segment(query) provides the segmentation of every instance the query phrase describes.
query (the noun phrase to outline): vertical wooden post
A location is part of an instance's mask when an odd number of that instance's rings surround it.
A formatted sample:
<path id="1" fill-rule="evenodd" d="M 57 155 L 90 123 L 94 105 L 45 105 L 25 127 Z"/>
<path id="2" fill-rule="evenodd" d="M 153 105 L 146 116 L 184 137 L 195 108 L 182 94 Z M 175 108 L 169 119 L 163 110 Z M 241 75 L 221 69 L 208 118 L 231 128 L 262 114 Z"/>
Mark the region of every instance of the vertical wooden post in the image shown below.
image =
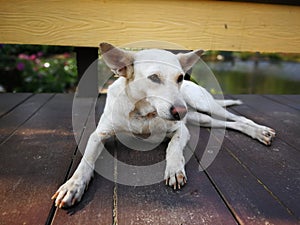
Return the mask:
<path id="1" fill-rule="evenodd" d="M 77 62 L 78 78 L 78 82 L 79 80 L 80 84 L 78 88 L 78 96 L 83 97 L 94 97 L 98 95 L 98 64 L 94 62 L 98 59 L 98 48 L 88 47 L 76 47 L 75 49 Z M 83 76 L 84 74 L 85 78 L 80 81 L 80 80 Z"/>

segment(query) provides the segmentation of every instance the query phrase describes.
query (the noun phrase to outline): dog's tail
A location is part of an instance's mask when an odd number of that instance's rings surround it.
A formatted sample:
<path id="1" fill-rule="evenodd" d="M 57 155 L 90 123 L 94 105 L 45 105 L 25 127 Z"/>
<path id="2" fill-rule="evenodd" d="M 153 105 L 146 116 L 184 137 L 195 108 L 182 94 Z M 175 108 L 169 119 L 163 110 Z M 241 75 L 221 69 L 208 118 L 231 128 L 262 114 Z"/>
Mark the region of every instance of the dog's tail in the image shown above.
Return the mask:
<path id="1" fill-rule="evenodd" d="M 230 100 L 216 100 L 214 101 L 220 105 L 220 106 L 225 107 L 229 107 L 235 105 L 240 105 L 244 103 L 240 100 L 234 100 L 228 99 Z"/>

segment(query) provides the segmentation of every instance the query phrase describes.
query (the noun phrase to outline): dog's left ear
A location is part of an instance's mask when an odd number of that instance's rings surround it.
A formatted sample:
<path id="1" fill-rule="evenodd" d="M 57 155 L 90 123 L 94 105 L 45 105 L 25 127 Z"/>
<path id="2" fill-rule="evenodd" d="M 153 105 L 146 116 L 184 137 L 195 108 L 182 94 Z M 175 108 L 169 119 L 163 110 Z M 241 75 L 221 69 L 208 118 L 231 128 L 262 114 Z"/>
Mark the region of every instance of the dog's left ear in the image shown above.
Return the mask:
<path id="1" fill-rule="evenodd" d="M 202 54 L 203 56 L 204 50 L 199 49 L 191 52 L 185 53 L 181 53 L 177 54 L 177 57 L 185 73 L 190 69 L 192 68 L 194 64 L 198 61 L 201 56 Z"/>
<path id="2" fill-rule="evenodd" d="M 108 43 L 101 43 L 100 46 L 100 50 L 103 58 L 108 67 L 117 75 L 127 77 L 125 78 L 130 79 L 132 77 L 133 73 L 133 64 L 134 56 L 133 58 L 134 53 L 120 49 Z"/>

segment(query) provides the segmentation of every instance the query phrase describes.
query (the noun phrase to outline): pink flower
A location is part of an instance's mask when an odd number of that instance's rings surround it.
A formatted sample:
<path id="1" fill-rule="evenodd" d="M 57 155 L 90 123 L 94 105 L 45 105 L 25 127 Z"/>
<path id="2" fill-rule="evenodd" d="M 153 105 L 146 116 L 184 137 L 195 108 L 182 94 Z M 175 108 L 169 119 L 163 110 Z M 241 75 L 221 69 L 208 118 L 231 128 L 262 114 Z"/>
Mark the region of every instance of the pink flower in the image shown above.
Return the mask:
<path id="1" fill-rule="evenodd" d="M 36 59 L 36 55 L 35 54 L 31 54 L 33 55 L 30 55 L 29 59 L 33 61 Z"/>
<path id="2" fill-rule="evenodd" d="M 36 58 L 35 61 L 36 64 L 40 64 L 41 62 L 42 61 L 38 58 Z"/>
<path id="3" fill-rule="evenodd" d="M 29 58 L 29 56 L 25 54 L 19 54 L 18 58 L 21 59 L 23 59 L 28 60 Z"/>
<path id="4" fill-rule="evenodd" d="M 65 53 L 63 54 L 64 58 L 68 58 L 72 55 L 69 53 Z"/>
<path id="5" fill-rule="evenodd" d="M 18 62 L 16 68 L 18 69 L 16 70 L 23 71 L 25 67 L 25 66 L 23 62 Z"/>

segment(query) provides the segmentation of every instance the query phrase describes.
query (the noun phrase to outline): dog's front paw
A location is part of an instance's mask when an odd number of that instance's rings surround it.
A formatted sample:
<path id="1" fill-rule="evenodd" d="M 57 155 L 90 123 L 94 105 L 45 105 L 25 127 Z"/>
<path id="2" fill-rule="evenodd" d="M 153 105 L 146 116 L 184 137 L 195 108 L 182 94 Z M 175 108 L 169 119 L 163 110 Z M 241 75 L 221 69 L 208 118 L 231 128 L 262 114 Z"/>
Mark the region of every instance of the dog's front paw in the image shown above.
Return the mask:
<path id="1" fill-rule="evenodd" d="M 272 139 L 275 137 L 276 133 L 274 129 L 268 127 L 262 126 L 258 129 L 257 134 L 257 138 L 258 140 L 266 145 L 271 145 Z"/>
<path id="2" fill-rule="evenodd" d="M 174 190 L 179 189 L 187 182 L 187 178 L 184 167 L 184 159 L 183 159 L 178 162 L 168 162 L 167 160 L 167 164 L 164 178 L 167 186 L 168 184 L 169 186 L 174 188 Z"/>
<path id="3" fill-rule="evenodd" d="M 61 208 L 65 207 L 69 207 L 80 201 L 83 194 L 88 184 L 89 183 L 81 179 L 71 177 L 68 181 L 61 186 L 60 187 L 52 197 L 52 199 L 56 199 L 55 202 L 55 206 Z"/>

